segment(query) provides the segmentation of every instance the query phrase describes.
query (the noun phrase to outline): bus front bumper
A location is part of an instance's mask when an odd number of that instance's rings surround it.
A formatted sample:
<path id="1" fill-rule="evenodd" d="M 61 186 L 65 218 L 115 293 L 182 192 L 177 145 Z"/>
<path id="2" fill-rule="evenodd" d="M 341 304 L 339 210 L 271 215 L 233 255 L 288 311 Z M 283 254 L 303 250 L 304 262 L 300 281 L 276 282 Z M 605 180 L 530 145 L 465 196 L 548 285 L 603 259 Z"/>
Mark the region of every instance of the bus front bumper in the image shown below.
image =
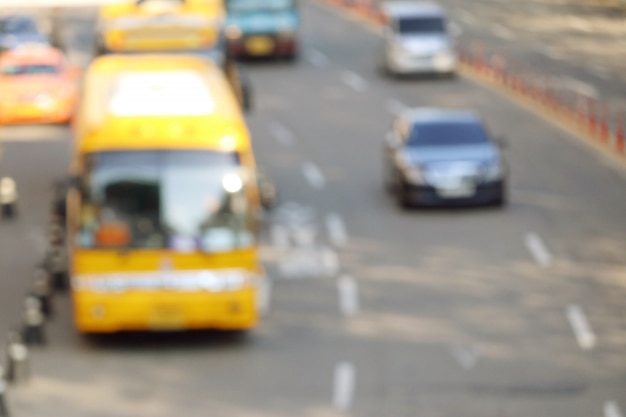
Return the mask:
<path id="1" fill-rule="evenodd" d="M 76 291 L 73 295 L 74 313 L 76 329 L 84 333 L 110 333 L 124 331 L 167 331 L 201 329 L 234 330 L 243 330 L 255 327 L 259 320 L 259 314 L 257 306 L 257 288 L 251 287 L 229 292 L 173 292 L 168 291 L 115 293 L 100 293 L 88 291 Z"/>

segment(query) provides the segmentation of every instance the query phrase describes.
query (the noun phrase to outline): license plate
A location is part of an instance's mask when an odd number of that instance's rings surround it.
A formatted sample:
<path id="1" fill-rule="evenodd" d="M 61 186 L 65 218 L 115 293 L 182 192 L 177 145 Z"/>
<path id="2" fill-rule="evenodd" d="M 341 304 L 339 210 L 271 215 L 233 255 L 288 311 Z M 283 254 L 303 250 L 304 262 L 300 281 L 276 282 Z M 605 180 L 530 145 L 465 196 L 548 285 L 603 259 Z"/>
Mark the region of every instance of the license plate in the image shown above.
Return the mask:
<path id="1" fill-rule="evenodd" d="M 197 34 L 186 32 L 177 32 L 173 30 L 163 30 L 159 31 L 141 32 L 128 33 L 125 37 L 125 43 L 132 43 L 155 42 L 174 42 L 178 41 L 187 42 L 193 41 L 194 42 L 199 42 L 200 38 Z"/>
<path id="2" fill-rule="evenodd" d="M 171 307 L 161 307 L 157 308 L 152 312 L 149 325 L 152 330 L 179 330 L 185 328 L 185 321 L 181 310 L 176 307 Z"/>
<path id="3" fill-rule="evenodd" d="M 272 52 L 274 48 L 274 43 L 272 39 L 267 37 L 250 37 L 246 42 L 246 51 L 252 55 L 264 55 L 268 54 Z"/>
<path id="4" fill-rule="evenodd" d="M 439 196 L 443 198 L 464 198 L 473 196 L 475 193 L 475 186 L 471 184 L 463 183 L 440 187 L 436 189 Z"/>

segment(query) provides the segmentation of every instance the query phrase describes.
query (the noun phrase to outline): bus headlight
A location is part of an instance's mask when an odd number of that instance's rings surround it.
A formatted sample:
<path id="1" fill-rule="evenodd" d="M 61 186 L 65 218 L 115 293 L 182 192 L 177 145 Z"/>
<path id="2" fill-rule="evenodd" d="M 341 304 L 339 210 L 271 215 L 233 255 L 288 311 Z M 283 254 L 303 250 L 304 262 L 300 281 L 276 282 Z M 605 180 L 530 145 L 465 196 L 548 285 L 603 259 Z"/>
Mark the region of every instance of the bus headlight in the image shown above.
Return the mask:
<path id="1" fill-rule="evenodd" d="M 230 173 L 223 176 L 222 182 L 223 188 L 229 193 L 233 194 L 239 192 L 243 187 L 243 181 L 240 175 L 234 173 Z"/>

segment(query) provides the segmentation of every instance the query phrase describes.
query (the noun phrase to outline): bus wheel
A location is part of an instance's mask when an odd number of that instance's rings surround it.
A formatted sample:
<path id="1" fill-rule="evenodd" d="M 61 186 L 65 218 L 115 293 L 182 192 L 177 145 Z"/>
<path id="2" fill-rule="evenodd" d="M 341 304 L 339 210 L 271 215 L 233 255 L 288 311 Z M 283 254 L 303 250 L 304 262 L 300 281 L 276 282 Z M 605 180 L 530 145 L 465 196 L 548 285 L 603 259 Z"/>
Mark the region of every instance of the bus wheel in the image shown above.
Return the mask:
<path id="1" fill-rule="evenodd" d="M 8 204 L 3 204 L 1 207 L 2 218 L 5 219 L 11 219 L 16 217 L 17 215 L 17 208 L 15 203 L 6 203 Z"/>

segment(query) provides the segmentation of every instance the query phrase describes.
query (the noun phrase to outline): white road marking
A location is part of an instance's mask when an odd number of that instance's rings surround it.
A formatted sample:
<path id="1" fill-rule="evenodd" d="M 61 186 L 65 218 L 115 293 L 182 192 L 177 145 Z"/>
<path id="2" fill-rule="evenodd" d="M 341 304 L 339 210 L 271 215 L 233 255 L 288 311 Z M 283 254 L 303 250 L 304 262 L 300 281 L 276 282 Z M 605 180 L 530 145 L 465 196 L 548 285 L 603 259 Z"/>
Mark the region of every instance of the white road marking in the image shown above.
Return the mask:
<path id="1" fill-rule="evenodd" d="M 610 401 L 606 402 L 603 409 L 604 413 L 604 417 L 623 417 L 623 413 L 622 413 L 618 404 L 614 401 Z"/>
<path id="2" fill-rule="evenodd" d="M 294 134 L 287 128 L 279 122 L 271 122 L 268 127 L 270 134 L 281 144 L 285 146 L 289 146 L 293 144 L 295 140 Z"/>
<path id="3" fill-rule="evenodd" d="M 536 262 L 541 266 L 545 268 L 549 267 L 552 261 L 552 257 L 539 236 L 534 233 L 528 233 L 525 238 L 525 242 L 528 249 L 531 254 Z"/>
<path id="4" fill-rule="evenodd" d="M 351 71 L 343 71 L 341 75 L 342 81 L 354 90 L 358 92 L 362 92 L 366 91 L 368 87 L 367 85 L 367 81 L 362 77 L 356 73 Z"/>
<path id="5" fill-rule="evenodd" d="M 276 210 L 275 218 L 289 225 L 299 225 L 314 222 L 315 216 L 315 212 L 312 207 L 303 205 L 292 201 L 288 201 Z"/>
<path id="6" fill-rule="evenodd" d="M 317 226 L 313 224 L 308 224 L 306 225 L 295 225 L 291 227 L 292 231 L 291 230 L 292 236 L 296 244 L 300 248 L 310 248 L 314 247 L 317 234 Z"/>
<path id="7" fill-rule="evenodd" d="M 474 347 L 467 348 L 461 347 L 454 347 L 451 352 L 454 357 L 465 370 L 469 370 L 475 367 L 478 361 L 478 350 Z"/>
<path id="8" fill-rule="evenodd" d="M 345 316 L 353 316 L 358 312 L 359 308 L 358 288 L 355 280 L 351 276 L 345 275 L 338 279 L 338 287 L 340 311 Z"/>
<path id="9" fill-rule="evenodd" d="M 581 94 L 591 98 L 597 98 L 599 95 L 597 89 L 593 86 L 589 84 L 573 78 L 565 76 L 566 77 L 562 77 L 562 80 L 566 86 L 575 91 Z"/>
<path id="10" fill-rule="evenodd" d="M 498 24 L 493 26 L 492 31 L 495 35 L 501 38 L 509 40 L 514 39 L 515 37 L 514 33 L 509 29 L 501 25 Z"/>
<path id="11" fill-rule="evenodd" d="M 319 262 L 318 266 L 322 267 L 321 275 L 332 277 L 336 276 L 339 270 L 339 258 L 336 252 L 330 248 L 326 247 L 322 247 L 319 252 Z"/>
<path id="12" fill-rule="evenodd" d="M 406 109 L 407 107 L 405 104 L 400 101 L 396 99 L 391 98 L 387 100 L 386 99 L 385 106 L 386 108 L 391 114 L 396 115 L 400 113 Z"/>
<path id="13" fill-rule="evenodd" d="M 354 366 L 350 363 L 346 362 L 342 362 L 336 365 L 334 376 L 334 387 L 333 404 L 338 410 L 347 411 L 351 406 L 354 393 L 355 377 L 356 372 Z"/>
<path id="14" fill-rule="evenodd" d="M 567 308 L 566 315 L 570 325 L 573 330 L 578 343 L 583 350 L 593 349 L 596 344 L 596 337 L 581 307 L 571 303 Z"/>
<path id="15" fill-rule="evenodd" d="M 289 237 L 287 228 L 283 225 L 279 224 L 274 224 L 270 230 L 270 234 L 272 242 L 275 247 L 279 249 L 287 249 L 289 246 Z"/>
<path id="16" fill-rule="evenodd" d="M 325 177 L 318 167 L 314 164 L 310 162 L 305 162 L 302 166 L 302 172 L 305 177 L 309 183 L 313 188 L 320 189 L 324 187 L 326 183 Z"/>
<path id="17" fill-rule="evenodd" d="M 312 49 L 306 54 L 306 58 L 310 63 L 316 67 L 321 68 L 326 68 L 330 65 L 330 61 L 327 56 L 322 53 L 318 50 Z"/>
<path id="18" fill-rule="evenodd" d="M 341 247 L 345 246 L 348 240 L 348 237 L 345 225 L 342 219 L 338 214 L 334 213 L 329 213 L 326 217 L 326 224 L 330 242 L 336 247 Z"/>
<path id="19" fill-rule="evenodd" d="M 263 316 L 267 315 L 269 311 L 271 301 L 272 283 L 268 278 L 264 278 L 259 286 L 258 293 L 259 298 L 258 302 L 260 314 Z"/>

